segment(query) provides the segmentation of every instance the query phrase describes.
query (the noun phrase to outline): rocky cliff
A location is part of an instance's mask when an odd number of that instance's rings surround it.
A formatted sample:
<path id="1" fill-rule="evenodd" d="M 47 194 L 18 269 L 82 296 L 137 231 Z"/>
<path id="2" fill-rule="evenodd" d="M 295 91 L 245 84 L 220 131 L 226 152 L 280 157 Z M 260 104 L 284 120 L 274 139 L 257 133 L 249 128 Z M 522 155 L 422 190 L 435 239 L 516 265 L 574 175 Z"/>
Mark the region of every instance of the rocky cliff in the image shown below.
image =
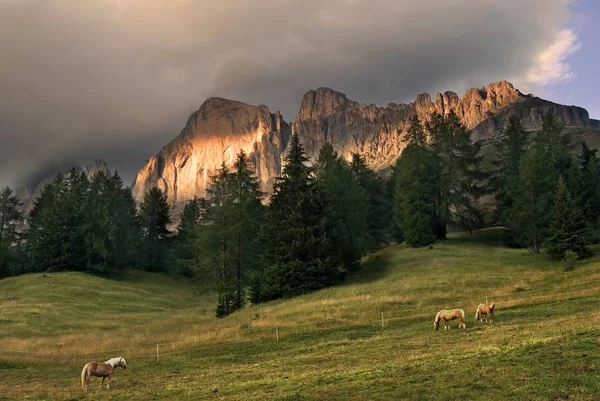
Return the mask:
<path id="1" fill-rule="evenodd" d="M 526 129 L 537 130 L 545 113 L 552 112 L 568 126 L 600 127 L 600 122 L 590 119 L 586 110 L 578 107 L 560 105 L 529 95 L 523 94 L 505 80 L 480 88 L 471 88 L 461 97 L 452 92 L 438 93 L 434 100 L 427 94 L 418 95 L 414 102 L 407 104 L 390 104 L 386 107 L 362 104 L 349 99 L 342 93 L 326 88 L 308 91 L 303 97 L 298 115 L 290 127 L 278 113 L 272 115 L 266 106 L 252 106 L 239 102 L 218 98 L 210 98 L 189 118 L 185 127 L 177 137 L 144 165 L 138 174 L 133 187 L 134 196 L 139 202 L 147 190 L 156 185 L 165 191 L 172 205 L 178 205 L 196 196 L 204 196 L 210 177 L 223 163 L 231 165 L 237 153 L 243 149 L 254 161 L 264 190 L 270 192 L 274 178 L 281 173 L 281 165 L 291 130 L 298 133 L 308 156 L 314 159 L 324 142 L 331 142 L 339 154 L 349 159 L 352 153 L 361 153 L 375 170 L 382 170 L 390 166 L 400 154 L 404 146 L 402 135 L 408 129 L 410 118 L 416 114 L 422 120 L 427 120 L 434 111 L 443 114 L 454 112 L 472 132 L 475 139 L 486 141 L 496 136 L 512 116 L 519 118 Z"/>
<path id="2" fill-rule="evenodd" d="M 230 166 L 241 149 L 245 152 L 255 164 L 258 176 L 265 190 L 271 187 L 275 178 L 281 174 L 282 154 L 287 145 L 290 134 L 290 127 L 283 119 L 279 112 L 272 114 L 266 106 L 253 106 L 240 102 L 219 98 L 210 98 L 204 102 L 200 108 L 190 116 L 185 127 L 177 137 L 157 154 L 148 160 L 137 175 L 133 187 L 133 195 L 139 202 L 150 188 L 156 185 L 165 192 L 171 204 L 176 205 L 198 196 L 204 196 L 211 177 L 223 163 Z"/>
<path id="3" fill-rule="evenodd" d="M 330 142 L 343 157 L 350 159 L 352 152 L 364 155 L 371 166 L 376 169 L 382 169 L 390 166 L 399 155 L 404 147 L 402 136 L 408 128 L 410 119 L 416 114 L 423 121 L 428 120 L 433 112 L 444 114 L 454 112 L 471 131 L 475 140 L 490 140 L 502 130 L 512 115 L 518 117 L 526 129 L 533 130 L 540 128 L 542 117 L 551 111 L 568 126 L 590 127 L 598 122 L 589 119 L 587 111 L 579 107 L 558 105 L 529 95 L 524 95 L 506 81 L 489 84 L 486 88 L 473 88 L 468 90 L 461 99 L 455 92 L 438 93 L 434 102 L 428 94 L 419 94 L 414 102 L 407 104 L 390 104 L 386 107 L 362 104 L 348 99 L 345 95 L 327 88 L 320 88 L 306 93 L 301 104 L 299 113 L 292 125 L 293 131 L 298 133 L 309 156 L 314 156 L 325 142 Z"/>

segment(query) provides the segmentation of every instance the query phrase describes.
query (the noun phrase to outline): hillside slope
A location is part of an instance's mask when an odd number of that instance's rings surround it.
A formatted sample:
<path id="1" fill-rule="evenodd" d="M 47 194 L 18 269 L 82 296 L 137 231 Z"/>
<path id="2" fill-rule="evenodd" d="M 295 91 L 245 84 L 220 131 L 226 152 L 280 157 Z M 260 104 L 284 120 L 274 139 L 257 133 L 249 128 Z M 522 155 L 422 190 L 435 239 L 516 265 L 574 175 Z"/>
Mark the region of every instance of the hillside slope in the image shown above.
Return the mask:
<path id="1" fill-rule="evenodd" d="M 562 266 L 525 252 L 499 247 L 496 230 L 486 230 L 473 237 L 458 235 L 429 249 L 410 249 L 403 246 L 392 246 L 364 260 L 362 271 L 344 285 L 289 300 L 283 300 L 246 308 L 225 319 L 213 319 L 214 298 L 210 294 L 194 295 L 195 287 L 188 282 L 135 272 L 128 278 L 116 281 L 74 273 L 56 274 L 43 278 L 37 274 L 0 280 L 0 399 L 34 399 L 71 400 L 105 397 L 106 389 L 93 389 L 88 396 L 80 390 L 78 380 L 82 365 L 90 359 L 104 360 L 119 355 L 126 357 L 130 369 L 116 371 L 110 390 L 111 400 L 195 400 L 295 400 L 486 399 L 542 400 L 555 399 L 593 400 L 600 392 L 600 256 L 580 263 L 574 272 L 564 272 Z M 455 321 L 450 331 L 433 331 L 432 322 L 437 310 L 449 307 L 463 308 L 467 315 L 467 330 L 458 330 Z M 498 305 L 495 323 L 487 324 L 472 321 L 475 307 L 487 297 Z M 156 344 L 159 343 L 160 359 L 156 360 Z"/>

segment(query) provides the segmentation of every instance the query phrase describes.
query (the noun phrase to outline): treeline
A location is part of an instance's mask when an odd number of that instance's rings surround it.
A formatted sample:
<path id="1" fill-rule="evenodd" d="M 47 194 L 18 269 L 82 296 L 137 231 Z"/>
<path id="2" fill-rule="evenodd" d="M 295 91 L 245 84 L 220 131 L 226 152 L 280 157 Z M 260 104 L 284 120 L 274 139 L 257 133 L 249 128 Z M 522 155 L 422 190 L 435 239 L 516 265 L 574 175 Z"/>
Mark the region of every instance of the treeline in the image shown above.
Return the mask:
<path id="1" fill-rule="evenodd" d="M 123 187 L 123 182 L 118 172 L 108 177 L 102 170 L 91 177 L 74 169 L 66 174 L 59 173 L 42 191 L 27 219 L 27 227 L 23 231 L 23 217 L 20 211 L 20 203 L 9 187 L 5 188 L 0 196 L 0 275 L 5 276 L 32 272 L 83 271 L 98 273 L 132 267 L 142 268 L 151 271 L 166 271 L 167 240 L 171 236 L 165 226 L 170 223 L 169 208 L 166 198 L 159 189 L 154 189 L 148 192 L 138 210 L 130 189 Z"/>
<path id="2" fill-rule="evenodd" d="M 248 301 L 255 303 L 302 294 L 339 283 L 351 272 L 358 269 L 361 257 L 389 238 L 392 230 L 391 217 L 391 202 L 386 196 L 386 185 L 366 164 L 362 157 L 355 155 L 350 164 L 341 158 L 328 143 L 322 148 L 314 165 L 310 167 L 297 135 L 292 135 L 282 174 L 275 184 L 267 206 L 248 156 L 241 152 L 231 168 L 224 165 L 213 178 L 206 199 L 194 199 L 185 206 L 174 243 L 174 266 L 179 273 L 199 277 L 214 283 L 218 293 L 217 316 L 224 316 L 242 307 Z"/>
<path id="3" fill-rule="evenodd" d="M 153 187 L 137 207 L 129 188 L 124 188 L 118 173 L 108 176 L 101 171 L 92 177 L 74 171 L 57 177 L 45 187 L 28 218 L 28 230 L 20 231 L 19 201 L 8 187 L 0 193 L 0 276 L 42 271 L 76 270 L 103 273 L 132 267 L 157 272 L 171 272 L 199 280 L 218 292 L 217 316 L 225 316 L 251 302 L 255 303 L 302 294 L 342 282 L 348 274 L 358 269 L 360 258 L 381 244 L 396 240 L 419 248 L 445 238 L 449 230 L 472 230 L 491 225 L 503 225 L 508 247 L 528 247 L 534 253 L 544 250 L 552 259 L 563 259 L 570 254 L 580 258 L 589 255 L 588 243 L 599 242 L 600 166 L 596 152 L 585 145 L 575 154 L 571 139 L 554 117 L 545 117 L 541 131 L 534 135 L 527 132 L 513 119 L 495 144 L 494 169 L 486 172 L 482 167 L 481 145 L 473 141 L 469 131 L 454 114 L 443 116 L 436 114 L 423 123 L 415 115 L 403 140 L 407 143 L 388 180 L 379 177 L 358 154 L 346 162 L 328 143 L 322 147 L 314 164 L 310 165 L 296 134 L 291 138 L 282 173 L 274 185 L 271 197 L 261 192 L 251 158 L 242 152 L 231 167 L 223 165 L 213 177 L 205 198 L 194 199 L 185 204 L 177 230 L 170 232 L 170 210 L 165 194 Z M 491 198 L 497 207 L 481 205 Z"/>

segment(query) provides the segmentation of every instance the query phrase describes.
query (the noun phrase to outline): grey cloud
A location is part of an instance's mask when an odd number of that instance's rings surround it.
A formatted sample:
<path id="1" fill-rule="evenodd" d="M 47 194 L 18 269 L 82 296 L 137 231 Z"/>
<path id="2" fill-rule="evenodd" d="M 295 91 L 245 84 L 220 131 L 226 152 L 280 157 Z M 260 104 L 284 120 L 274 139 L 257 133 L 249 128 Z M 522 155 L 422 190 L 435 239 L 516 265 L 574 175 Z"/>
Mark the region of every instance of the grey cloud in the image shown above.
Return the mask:
<path id="1" fill-rule="evenodd" d="M 54 160 L 76 160 L 82 164 L 99 156 L 108 160 L 110 168 L 119 168 L 129 182 L 142 163 L 179 132 L 188 117 L 208 96 L 222 96 L 281 110 L 286 120 L 293 120 L 304 91 L 323 85 L 339 90 L 360 101 L 382 104 L 412 100 L 417 93 L 447 90 L 463 91 L 470 86 L 478 86 L 500 79 L 519 79 L 529 68 L 536 53 L 549 45 L 568 20 L 570 0 L 456 0 L 452 1 L 372 0 L 227 0 L 223 1 L 163 0 L 0 0 L 0 94 L 0 185 L 14 182 L 40 165 Z"/>

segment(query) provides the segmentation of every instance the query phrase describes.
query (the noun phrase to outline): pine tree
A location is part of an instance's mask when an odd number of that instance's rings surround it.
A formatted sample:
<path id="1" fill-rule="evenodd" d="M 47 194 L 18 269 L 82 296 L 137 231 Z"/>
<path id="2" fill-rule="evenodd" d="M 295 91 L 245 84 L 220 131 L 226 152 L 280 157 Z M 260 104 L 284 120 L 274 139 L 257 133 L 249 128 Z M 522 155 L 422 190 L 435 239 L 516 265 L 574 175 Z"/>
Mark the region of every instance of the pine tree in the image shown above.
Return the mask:
<path id="1" fill-rule="evenodd" d="M 574 200 L 577 206 L 582 212 L 585 219 L 590 227 L 589 234 L 590 243 L 597 243 L 600 239 L 600 226 L 598 226 L 600 215 L 600 161 L 597 155 L 597 149 L 590 149 L 586 143 L 582 142 L 582 147 L 581 152 L 577 158 L 577 163 L 573 163 L 573 172 L 569 173 L 569 178 L 568 187 L 574 196 Z"/>
<path id="2" fill-rule="evenodd" d="M 0 193 L 0 277 L 5 277 L 17 270 L 16 261 L 16 253 L 22 236 L 18 229 L 19 225 L 22 221 L 22 215 L 20 208 L 22 204 L 14 194 L 12 190 L 7 185 Z"/>
<path id="3" fill-rule="evenodd" d="M 522 127 L 519 120 L 512 116 L 502 136 L 494 145 L 496 151 L 497 159 L 493 162 L 495 170 L 491 178 L 492 188 L 495 194 L 499 221 L 504 224 L 506 219 L 504 215 L 512 206 L 513 201 L 510 195 L 509 185 L 513 179 L 519 175 L 519 164 L 528 147 L 528 134 Z"/>
<path id="4" fill-rule="evenodd" d="M 312 177 L 312 169 L 305 164 L 307 160 L 297 134 L 291 136 L 289 148 L 281 178 L 276 182 L 267 215 L 267 223 L 261 239 L 265 247 L 263 255 L 263 270 L 255 276 L 251 286 L 251 298 L 254 303 L 278 298 L 295 296 L 338 283 L 342 280 L 346 272 L 342 265 L 332 223 L 327 220 L 328 205 L 326 198 Z"/>
<path id="5" fill-rule="evenodd" d="M 257 234 L 261 229 L 264 213 L 264 207 L 261 202 L 263 194 L 260 190 L 260 184 L 255 175 L 254 169 L 248 156 L 242 151 L 238 155 L 231 169 L 223 164 L 217 174 L 213 176 L 208 190 L 209 198 L 209 205 L 199 205 L 198 210 L 200 221 L 207 220 L 208 224 L 199 223 L 200 269 L 206 273 L 213 270 L 217 289 L 219 295 L 216 313 L 218 317 L 223 317 L 244 306 L 246 290 L 251 276 L 258 265 L 259 245 Z"/>
<path id="6" fill-rule="evenodd" d="M 445 239 L 449 223 L 454 223 L 461 227 L 471 230 L 481 225 L 481 215 L 477 208 L 477 202 L 484 192 L 483 181 L 485 177 L 482 172 L 481 167 L 480 144 L 472 141 L 470 133 L 453 112 L 445 116 L 434 113 L 431 118 L 424 126 L 429 134 L 428 147 L 432 153 L 434 162 L 430 172 L 435 181 L 434 212 L 434 231 L 437 238 Z"/>
<path id="7" fill-rule="evenodd" d="M 513 206 L 508 212 L 508 229 L 512 231 L 515 243 L 530 247 L 534 253 L 538 253 L 544 239 L 549 222 L 548 213 L 554 194 L 553 188 L 556 186 L 557 176 L 551 159 L 548 158 L 544 148 L 536 145 L 527 150 L 519 165 L 519 175 L 512 186 L 515 192 L 509 195 L 514 199 Z"/>
<path id="8" fill-rule="evenodd" d="M 572 251 L 576 253 L 580 259 L 590 255 L 590 251 L 586 244 L 586 238 L 588 227 L 586 222 L 581 212 L 572 200 L 564 181 L 561 175 L 558 182 L 554 204 L 551 215 L 548 237 L 545 243 L 546 252 L 551 259 L 562 260 L 565 256 L 565 252 Z"/>
<path id="9" fill-rule="evenodd" d="M 326 143 L 320 150 L 314 170 L 316 184 L 327 199 L 328 203 L 327 219 L 333 223 L 334 235 L 337 240 L 343 262 L 347 270 L 357 270 L 359 266 L 358 261 L 365 252 L 365 243 L 367 232 L 368 198 L 364 191 L 355 180 L 352 171 L 345 160 L 341 159 L 333 149 L 332 144 Z"/>
<path id="10" fill-rule="evenodd" d="M 191 277 L 195 274 L 193 266 L 197 257 L 198 237 L 198 227 L 200 223 L 200 208 L 199 199 L 195 197 L 186 203 L 180 217 L 180 222 L 177 228 L 177 234 L 174 243 L 174 255 L 176 271 L 177 273 L 187 277 Z"/>
<path id="11" fill-rule="evenodd" d="M 388 198 L 386 192 L 386 185 L 366 163 L 364 157 L 353 153 L 351 167 L 356 182 L 366 195 L 367 201 L 366 224 L 367 222 L 366 235 L 364 241 L 364 251 L 371 251 L 375 249 L 377 245 L 388 242 L 393 226 L 390 222 L 393 221 L 393 194 Z"/>
<path id="12" fill-rule="evenodd" d="M 416 116 L 412 120 L 406 137 L 407 145 L 394 167 L 396 182 L 395 188 L 394 215 L 396 223 L 401 230 L 405 240 L 410 245 L 416 247 L 425 246 L 434 242 L 435 238 L 435 224 L 434 219 L 435 213 L 436 177 L 431 173 L 435 167 L 433 154 L 427 146 L 426 135 L 420 122 Z"/>
<path id="13" fill-rule="evenodd" d="M 137 205 L 130 188 L 123 186 L 123 182 L 117 170 L 109 179 L 109 191 L 112 195 L 109 205 L 109 209 L 112 221 L 115 221 L 116 230 L 112 239 L 112 255 L 110 258 L 111 264 L 118 269 L 123 269 L 129 267 L 137 267 L 139 263 L 138 257 L 140 246 L 141 230 L 137 210 Z"/>
<path id="14" fill-rule="evenodd" d="M 58 174 L 50 185 L 46 186 L 37 200 L 30 215 L 27 247 L 31 256 L 31 264 L 36 271 L 86 270 L 87 264 L 86 229 L 85 218 L 86 208 L 85 208 L 89 182 L 85 174 L 72 169 L 66 176 Z"/>
<path id="15" fill-rule="evenodd" d="M 141 245 L 142 257 L 142 266 L 149 271 L 164 271 L 166 268 L 165 264 L 167 248 L 167 243 L 170 233 L 167 226 L 171 223 L 170 216 L 170 207 L 167 201 L 166 195 L 157 187 L 152 187 L 145 195 L 140 207 L 140 224 L 142 232 L 142 241 Z"/>

